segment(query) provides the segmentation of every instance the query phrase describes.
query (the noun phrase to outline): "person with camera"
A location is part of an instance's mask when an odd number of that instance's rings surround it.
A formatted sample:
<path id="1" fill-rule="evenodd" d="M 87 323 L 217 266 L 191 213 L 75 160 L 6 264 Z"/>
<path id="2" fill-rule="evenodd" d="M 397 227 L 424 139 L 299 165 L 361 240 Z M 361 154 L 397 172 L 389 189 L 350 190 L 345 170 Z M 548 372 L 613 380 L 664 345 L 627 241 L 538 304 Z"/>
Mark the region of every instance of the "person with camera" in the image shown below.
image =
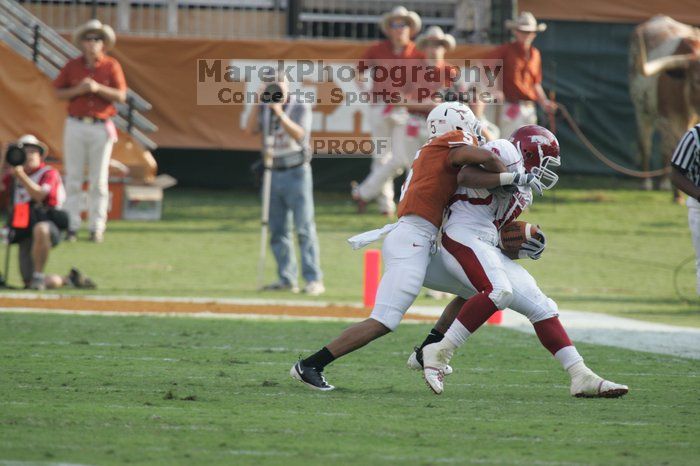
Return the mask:
<path id="1" fill-rule="evenodd" d="M 269 210 L 270 245 L 277 263 L 278 281 L 264 287 L 265 290 L 286 290 L 298 293 L 297 266 L 292 239 L 292 218 L 299 243 L 302 267 L 302 275 L 306 283 L 302 291 L 312 296 L 317 296 L 325 292 L 319 258 L 319 245 L 314 217 L 313 184 L 310 163 L 311 155 L 309 146 L 312 118 L 311 105 L 290 94 L 287 83 L 283 76 L 270 77 L 274 82 L 264 83 L 258 93 L 260 102 L 253 106 L 247 120 L 246 132 L 250 134 L 262 132 L 264 149 L 271 157 L 271 174 Z"/>
<path id="2" fill-rule="evenodd" d="M 80 224 L 80 200 L 86 164 L 88 168 L 89 188 L 89 219 L 90 241 L 102 242 L 107 220 L 109 163 L 113 144 L 117 139 L 117 132 L 111 117 L 117 113 L 114 102 L 125 102 L 127 87 L 121 66 L 117 60 L 104 53 L 115 45 L 116 37 L 111 27 L 93 19 L 76 29 L 73 37 L 75 45 L 82 50 L 83 55 L 68 61 L 54 81 L 58 98 L 69 101 L 67 118 L 64 130 L 64 163 L 67 193 L 66 208 L 70 218 L 70 223 L 67 239 L 75 242 Z"/>
<path id="3" fill-rule="evenodd" d="M 68 285 L 79 287 L 95 287 L 93 282 L 73 268 L 67 276 L 45 275 L 44 270 L 49 257 L 50 250 L 60 242 L 60 231 L 68 227 L 68 218 L 65 212 L 60 209 L 65 199 L 65 193 L 59 171 L 45 163 L 48 151 L 48 146 L 34 136 L 29 134 L 23 136 L 15 143 L 10 146 L 0 167 L 2 171 L 0 190 L 8 190 L 11 204 L 8 220 L 8 241 L 19 245 L 19 254 L 20 270 L 25 286 L 31 289 L 40 290 Z"/>

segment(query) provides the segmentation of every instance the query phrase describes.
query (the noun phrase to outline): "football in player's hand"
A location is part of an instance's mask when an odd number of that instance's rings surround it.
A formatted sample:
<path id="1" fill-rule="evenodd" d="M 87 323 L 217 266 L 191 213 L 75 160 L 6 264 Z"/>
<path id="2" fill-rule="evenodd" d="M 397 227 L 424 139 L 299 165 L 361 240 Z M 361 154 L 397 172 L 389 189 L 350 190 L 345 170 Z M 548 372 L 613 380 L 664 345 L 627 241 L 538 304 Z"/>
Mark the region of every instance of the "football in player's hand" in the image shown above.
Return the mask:
<path id="1" fill-rule="evenodd" d="M 524 243 L 533 237 L 541 239 L 540 229 L 538 225 L 534 225 L 523 221 L 513 221 L 502 227 L 499 234 L 499 247 L 505 255 L 512 259 L 517 259 L 519 251 Z"/>

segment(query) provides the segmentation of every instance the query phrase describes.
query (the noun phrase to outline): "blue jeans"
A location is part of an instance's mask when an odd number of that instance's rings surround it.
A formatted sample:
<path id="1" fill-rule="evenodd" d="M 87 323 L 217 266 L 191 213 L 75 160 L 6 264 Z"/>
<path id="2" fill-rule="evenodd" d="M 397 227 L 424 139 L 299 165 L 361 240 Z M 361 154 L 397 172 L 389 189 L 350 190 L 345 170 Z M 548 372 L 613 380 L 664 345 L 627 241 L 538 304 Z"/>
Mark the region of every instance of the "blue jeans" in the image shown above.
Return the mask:
<path id="1" fill-rule="evenodd" d="M 306 163 L 301 166 L 286 170 L 272 170 L 269 224 L 271 237 L 270 244 L 278 266 L 278 275 L 284 283 L 297 285 L 297 266 L 292 239 L 292 218 L 300 246 L 302 268 L 302 275 L 306 282 L 323 280 L 319 260 L 319 246 L 314 217 L 314 208 L 312 188 L 312 176 L 310 164 Z"/>

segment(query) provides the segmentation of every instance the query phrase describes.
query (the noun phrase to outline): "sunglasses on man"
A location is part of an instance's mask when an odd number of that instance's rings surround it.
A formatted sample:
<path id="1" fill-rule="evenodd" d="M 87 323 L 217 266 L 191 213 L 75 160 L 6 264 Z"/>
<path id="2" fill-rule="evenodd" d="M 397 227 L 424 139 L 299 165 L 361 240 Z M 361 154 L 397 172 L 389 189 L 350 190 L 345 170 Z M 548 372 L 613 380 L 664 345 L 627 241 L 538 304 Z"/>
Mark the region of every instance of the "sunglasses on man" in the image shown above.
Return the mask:
<path id="1" fill-rule="evenodd" d="M 82 40 L 88 42 L 99 42 L 103 41 L 103 40 L 102 36 L 90 35 L 85 35 Z"/>
<path id="2" fill-rule="evenodd" d="M 390 29 L 401 29 L 408 26 L 408 25 L 406 22 L 402 21 L 391 21 L 389 25 Z"/>

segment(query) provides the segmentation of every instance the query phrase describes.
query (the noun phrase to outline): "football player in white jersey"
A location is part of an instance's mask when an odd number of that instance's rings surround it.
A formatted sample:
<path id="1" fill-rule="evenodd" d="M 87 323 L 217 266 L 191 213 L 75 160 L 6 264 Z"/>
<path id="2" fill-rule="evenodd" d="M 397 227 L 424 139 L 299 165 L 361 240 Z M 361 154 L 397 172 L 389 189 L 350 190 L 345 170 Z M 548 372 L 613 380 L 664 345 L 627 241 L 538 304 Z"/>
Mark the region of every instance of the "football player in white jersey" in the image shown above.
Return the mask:
<path id="1" fill-rule="evenodd" d="M 317 352 L 295 363 L 290 370 L 290 376 L 311 388 L 323 391 L 335 389 L 326 380 L 323 374 L 325 367 L 336 359 L 356 350 L 396 329 L 406 311 L 412 304 L 420 292 L 442 220 L 445 206 L 457 187 L 457 174 L 461 166 L 471 164 L 496 172 L 505 172 L 506 168 L 495 153 L 477 147 L 474 143 L 473 131 L 477 121 L 469 108 L 459 102 L 446 102 L 432 110 L 426 122 L 431 138 L 418 152 L 403 188 L 398 210 L 399 222 L 352 237 L 348 240 L 355 249 L 385 237 L 382 249 L 382 256 L 385 268 L 377 293 L 374 307 L 369 318 L 350 327 Z M 508 184 L 522 180 L 508 177 Z"/>
<path id="2" fill-rule="evenodd" d="M 532 203 L 532 186 L 539 191 L 551 189 L 559 178 L 549 167 L 559 166 L 559 149 L 557 139 L 547 129 L 534 125 L 519 128 L 509 140 L 497 140 L 482 146 L 498 154 L 508 169 L 508 173 L 488 174 L 475 167 L 464 168 L 459 175 L 460 186 L 450 202 L 448 217 L 443 226 L 442 249 L 429 266 L 424 285 L 430 288 L 453 293 L 459 296 L 449 305 L 436 327 L 407 362 L 411 368 L 423 367 L 424 377 L 429 387 L 438 395 L 443 391 L 445 368 L 454 353 L 496 310 L 510 308 L 524 315 L 531 321 L 540 340 L 571 375 L 571 395 L 581 397 L 617 397 L 628 393 L 628 387 L 605 380 L 590 370 L 568 337 L 558 318 L 558 306 L 540 290 L 532 276 L 520 265 L 508 257 L 498 248 L 500 228 L 518 217 L 523 210 Z M 543 233 L 541 239 L 533 238 L 519 251 L 519 258 L 539 259 L 545 247 L 546 241 Z M 497 187 L 510 184 L 503 178 L 533 176 L 541 183 L 519 183 L 507 190 Z M 443 329 L 448 326 L 443 338 L 438 327 Z"/>

